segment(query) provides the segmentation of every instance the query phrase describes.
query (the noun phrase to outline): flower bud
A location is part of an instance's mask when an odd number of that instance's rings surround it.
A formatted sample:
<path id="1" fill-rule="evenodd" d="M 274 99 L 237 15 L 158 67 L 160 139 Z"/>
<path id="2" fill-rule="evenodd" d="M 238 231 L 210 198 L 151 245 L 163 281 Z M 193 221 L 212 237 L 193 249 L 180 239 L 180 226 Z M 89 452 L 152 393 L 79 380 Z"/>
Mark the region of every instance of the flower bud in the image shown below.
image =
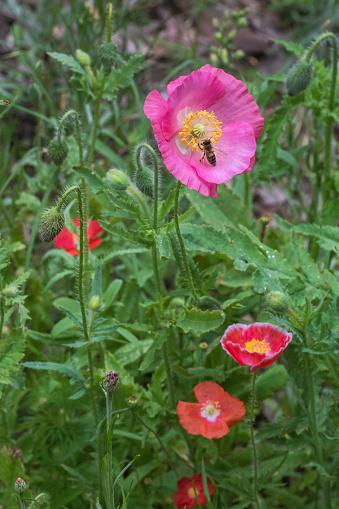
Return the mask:
<path id="1" fill-rule="evenodd" d="M 214 36 L 215 40 L 218 42 L 222 42 L 223 38 L 223 36 L 221 32 L 216 32 Z"/>
<path id="2" fill-rule="evenodd" d="M 219 30 L 220 28 L 220 23 L 218 19 L 217 18 L 213 18 L 212 21 L 212 25 L 214 29 Z"/>
<path id="3" fill-rule="evenodd" d="M 281 313 L 286 311 L 289 307 L 289 303 L 288 298 L 283 292 L 277 291 L 272 291 L 267 295 L 266 299 L 268 304 L 274 311 L 281 312 Z"/>
<path id="4" fill-rule="evenodd" d="M 114 371 L 112 371 L 107 374 L 103 380 L 102 384 L 103 388 L 106 392 L 110 394 L 115 392 L 119 387 L 120 382 L 119 377 L 119 375 Z"/>
<path id="5" fill-rule="evenodd" d="M 90 56 L 85 52 L 80 49 L 77 49 L 76 52 L 76 58 L 80 64 L 84 66 L 89 65 L 90 65 L 91 61 Z"/>
<path id="6" fill-rule="evenodd" d="M 151 169 L 147 167 L 143 167 L 141 171 L 140 169 L 136 174 L 135 181 L 137 188 L 147 196 L 151 198 L 153 198 L 154 188 L 154 174 Z"/>
<path id="7" fill-rule="evenodd" d="M 97 310 L 100 304 L 100 299 L 98 295 L 93 295 L 90 300 L 90 309 L 93 311 Z"/>
<path id="8" fill-rule="evenodd" d="M 248 22 L 246 18 L 242 17 L 238 19 L 236 23 L 236 27 L 239 28 L 247 27 L 248 26 Z"/>
<path id="9" fill-rule="evenodd" d="M 205 342 L 201 342 L 199 345 L 200 349 L 203 350 L 207 349 L 208 348 L 208 344 Z"/>
<path id="10" fill-rule="evenodd" d="M 104 68 L 104 72 L 105 76 L 109 75 L 115 62 L 116 62 L 118 50 L 116 43 L 112 41 L 109 42 L 105 41 L 100 44 L 99 50 L 99 57 L 102 63 Z"/>
<path id="11" fill-rule="evenodd" d="M 39 231 L 40 237 L 43 242 L 50 242 L 61 232 L 63 228 L 65 223 L 65 219 L 63 211 L 58 211 L 56 207 L 52 207 L 43 211 L 39 223 Z"/>
<path id="12" fill-rule="evenodd" d="M 107 173 L 105 178 L 104 180 L 108 181 L 108 182 L 113 189 L 117 191 L 125 191 L 130 184 L 130 182 L 129 178 L 124 171 L 117 169 L 110 169 Z"/>
<path id="13" fill-rule="evenodd" d="M 26 489 L 26 482 L 21 478 L 17 478 L 17 479 L 15 482 L 14 488 L 17 493 L 22 494 Z"/>
<path id="14" fill-rule="evenodd" d="M 67 143 L 63 140 L 57 138 L 52 140 L 49 144 L 48 149 L 49 154 L 51 159 L 55 165 L 59 166 L 63 163 L 66 158 L 68 154 L 68 147 Z"/>
<path id="15" fill-rule="evenodd" d="M 292 96 L 296 95 L 306 89 L 309 85 L 311 81 L 313 73 L 313 65 L 309 62 L 303 61 L 305 60 L 300 60 L 292 67 L 287 76 L 286 83 L 287 90 L 288 94 Z"/>
<path id="16" fill-rule="evenodd" d="M 242 59 L 243 57 L 244 59 L 245 53 L 243 50 L 236 50 L 233 54 L 234 58 L 236 58 L 238 60 Z"/>
<path id="17" fill-rule="evenodd" d="M 137 404 L 138 402 L 138 398 L 136 396 L 132 395 L 128 397 L 127 400 L 129 406 L 133 406 Z"/>

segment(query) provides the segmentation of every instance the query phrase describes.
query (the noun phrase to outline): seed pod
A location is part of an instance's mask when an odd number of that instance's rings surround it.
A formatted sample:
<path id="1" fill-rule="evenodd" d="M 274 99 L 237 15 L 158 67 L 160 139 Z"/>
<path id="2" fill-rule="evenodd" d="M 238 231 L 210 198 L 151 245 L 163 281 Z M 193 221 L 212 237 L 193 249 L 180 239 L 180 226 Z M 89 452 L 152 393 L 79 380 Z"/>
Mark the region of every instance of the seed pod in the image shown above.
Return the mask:
<path id="1" fill-rule="evenodd" d="M 118 48 L 115 42 L 111 41 L 109 42 L 105 41 L 100 44 L 99 50 L 99 57 L 102 63 L 104 68 L 104 72 L 105 76 L 109 75 L 111 71 L 113 66 L 117 60 Z"/>
<path id="2" fill-rule="evenodd" d="M 306 89 L 309 85 L 312 79 L 313 73 L 313 65 L 309 62 L 303 61 L 305 60 L 300 60 L 292 67 L 287 76 L 286 83 L 287 90 L 288 94 L 292 96 L 296 95 Z"/>
<path id="3" fill-rule="evenodd" d="M 59 166 L 63 163 L 66 158 L 68 154 L 68 147 L 67 143 L 63 140 L 57 138 L 52 140 L 49 144 L 48 149 L 49 154 L 51 159 L 55 165 Z"/>
<path id="4" fill-rule="evenodd" d="M 65 223 L 65 219 L 63 211 L 58 211 L 56 207 L 52 207 L 43 211 L 39 223 L 39 233 L 40 237 L 43 242 L 50 242 L 61 232 L 63 228 Z"/>

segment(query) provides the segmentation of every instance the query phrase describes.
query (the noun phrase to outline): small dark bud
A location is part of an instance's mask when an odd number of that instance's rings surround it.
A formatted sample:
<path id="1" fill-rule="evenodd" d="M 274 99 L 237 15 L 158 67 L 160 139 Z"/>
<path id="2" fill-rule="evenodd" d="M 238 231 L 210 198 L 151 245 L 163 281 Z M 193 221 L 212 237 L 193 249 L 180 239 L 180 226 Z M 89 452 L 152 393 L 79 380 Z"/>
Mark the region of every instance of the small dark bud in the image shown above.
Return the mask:
<path id="1" fill-rule="evenodd" d="M 99 48 L 99 57 L 103 65 L 105 77 L 109 75 L 117 59 L 118 48 L 115 42 L 111 41 L 112 42 L 103 41 Z"/>
<path id="2" fill-rule="evenodd" d="M 312 64 L 303 60 L 300 60 L 292 67 L 287 76 L 286 83 L 287 91 L 289 95 L 294 96 L 298 94 L 304 90 L 308 87 L 311 81 L 313 73 L 313 68 Z"/>
<path id="3" fill-rule="evenodd" d="M 54 139 L 49 143 L 48 150 L 51 159 L 55 165 L 59 166 L 63 163 L 66 158 L 68 154 L 68 147 L 67 143 L 63 140 L 59 139 Z"/>
<path id="4" fill-rule="evenodd" d="M 287 311 L 289 307 L 289 303 L 288 298 L 283 292 L 277 291 L 272 291 L 267 295 L 266 299 L 269 306 L 275 311 L 283 313 L 283 312 Z"/>
<path id="5" fill-rule="evenodd" d="M 147 196 L 151 198 L 153 198 L 154 188 L 154 175 L 151 169 L 147 167 L 143 167 L 142 170 L 138 170 L 136 174 L 135 181 L 135 183 L 138 189 Z"/>
<path id="6" fill-rule="evenodd" d="M 22 494 L 26 489 L 26 482 L 21 478 L 17 478 L 17 479 L 15 482 L 14 488 L 17 493 Z"/>
<path id="7" fill-rule="evenodd" d="M 47 209 L 42 213 L 39 224 L 39 231 L 40 237 L 43 242 L 50 242 L 61 232 L 63 228 L 65 223 L 65 219 L 63 211 L 58 211 L 56 207 L 52 207 Z"/>
<path id="8" fill-rule="evenodd" d="M 122 170 L 116 169 L 110 169 L 107 173 L 105 178 L 113 189 L 117 191 L 125 191 L 130 184 L 130 181 L 128 176 Z"/>
<path id="9" fill-rule="evenodd" d="M 118 390 L 120 382 L 119 377 L 119 375 L 114 371 L 112 371 L 107 374 L 103 380 L 102 385 L 105 392 L 109 393 L 113 393 Z"/>

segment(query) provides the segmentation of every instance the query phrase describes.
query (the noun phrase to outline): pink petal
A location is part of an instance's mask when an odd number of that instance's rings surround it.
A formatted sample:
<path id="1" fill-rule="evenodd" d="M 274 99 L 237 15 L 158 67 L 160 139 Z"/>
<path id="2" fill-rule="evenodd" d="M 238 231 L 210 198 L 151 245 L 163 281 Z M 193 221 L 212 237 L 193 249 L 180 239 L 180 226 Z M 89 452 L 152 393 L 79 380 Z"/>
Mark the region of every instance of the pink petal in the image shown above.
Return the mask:
<path id="1" fill-rule="evenodd" d="M 224 152 L 224 154 L 220 154 L 216 151 L 216 167 L 210 166 L 206 168 L 205 164 L 198 161 L 196 168 L 199 176 L 209 182 L 218 184 L 226 182 L 235 175 L 240 174 L 246 171 L 250 164 L 251 158 L 255 155 L 256 144 L 253 130 L 251 126 L 244 122 L 235 122 L 224 127 L 221 137 L 216 144 L 216 148 Z"/>
<path id="2" fill-rule="evenodd" d="M 221 81 L 225 88 L 225 92 L 215 105 L 213 103 L 213 110 L 216 114 L 217 118 L 226 125 L 238 121 L 243 121 L 251 125 L 254 131 L 256 141 L 259 137 L 264 126 L 264 120 L 261 115 L 259 108 L 252 95 L 250 95 L 247 88 L 243 82 L 224 72 L 223 70 L 215 68 L 208 64 L 199 69 L 203 72 L 211 73 Z"/>
<path id="3" fill-rule="evenodd" d="M 174 91 L 177 86 L 181 85 L 183 81 L 187 78 L 186 74 L 185 76 L 181 76 L 177 79 L 169 83 L 167 86 L 168 95 L 169 95 Z"/>

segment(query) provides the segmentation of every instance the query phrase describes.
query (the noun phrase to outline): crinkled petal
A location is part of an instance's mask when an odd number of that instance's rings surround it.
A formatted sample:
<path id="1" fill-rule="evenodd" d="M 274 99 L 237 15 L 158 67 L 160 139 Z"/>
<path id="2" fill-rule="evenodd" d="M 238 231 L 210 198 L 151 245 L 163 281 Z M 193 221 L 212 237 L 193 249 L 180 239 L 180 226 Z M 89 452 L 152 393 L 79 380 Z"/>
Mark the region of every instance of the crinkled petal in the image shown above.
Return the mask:
<path id="1" fill-rule="evenodd" d="M 101 239 L 95 239 L 90 241 L 89 242 L 89 250 L 91 250 L 100 245 L 101 243 Z"/>
<path id="2" fill-rule="evenodd" d="M 56 247 L 59 247 L 69 252 L 72 251 L 77 244 L 77 242 L 74 242 L 73 234 L 68 230 L 66 226 L 64 226 L 62 230 L 57 236 L 54 240 L 53 242 Z"/>
<path id="3" fill-rule="evenodd" d="M 255 153 L 256 145 L 253 129 L 250 125 L 244 122 L 235 122 L 224 127 L 221 137 L 215 145 L 217 149 L 222 151 L 222 153 L 216 151 L 216 166 L 211 166 L 204 158 L 204 162 L 197 161 L 197 172 L 200 177 L 209 182 L 218 184 L 223 183 L 229 180 L 234 176 L 245 172 L 249 167 L 251 160 Z"/>
<path id="4" fill-rule="evenodd" d="M 225 392 L 221 386 L 214 382 L 208 381 L 197 384 L 194 388 L 194 393 L 196 398 L 199 403 L 204 403 L 208 400 L 218 401 L 222 398 Z"/>
<path id="5" fill-rule="evenodd" d="M 247 88 L 242 81 L 238 80 L 231 75 L 226 73 L 222 70 L 207 64 L 200 69 L 201 72 L 211 73 L 217 77 L 221 81 L 224 86 L 225 92 L 222 96 L 213 106 L 213 110 L 216 114 L 219 120 L 226 125 L 238 121 L 244 121 L 252 126 L 257 141 L 263 129 L 264 121 L 261 115 L 259 108 L 252 95 L 250 95 Z"/>
<path id="6" fill-rule="evenodd" d="M 229 393 L 225 392 L 220 400 L 219 399 L 221 413 L 220 414 L 220 418 L 224 420 L 227 423 L 228 427 L 232 427 L 237 423 L 242 420 L 246 412 L 244 403 L 238 399 L 232 396 Z"/>
<path id="7" fill-rule="evenodd" d="M 190 509 L 196 506 L 197 505 L 197 501 L 189 496 L 188 493 L 178 492 L 176 492 L 173 496 L 173 498 L 174 502 L 179 509 Z"/>
<path id="8" fill-rule="evenodd" d="M 87 234 L 89 241 L 92 239 L 103 230 L 103 229 L 96 220 L 91 220 L 88 225 Z"/>
<path id="9" fill-rule="evenodd" d="M 215 422 L 210 422 L 203 418 L 201 418 L 200 423 L 200 428 L 199 433 L 206 438 L 212 439 L 220 438 L 226 435 L 229 431 L 229 427 L 225 421 L 219 416 Z"/>

